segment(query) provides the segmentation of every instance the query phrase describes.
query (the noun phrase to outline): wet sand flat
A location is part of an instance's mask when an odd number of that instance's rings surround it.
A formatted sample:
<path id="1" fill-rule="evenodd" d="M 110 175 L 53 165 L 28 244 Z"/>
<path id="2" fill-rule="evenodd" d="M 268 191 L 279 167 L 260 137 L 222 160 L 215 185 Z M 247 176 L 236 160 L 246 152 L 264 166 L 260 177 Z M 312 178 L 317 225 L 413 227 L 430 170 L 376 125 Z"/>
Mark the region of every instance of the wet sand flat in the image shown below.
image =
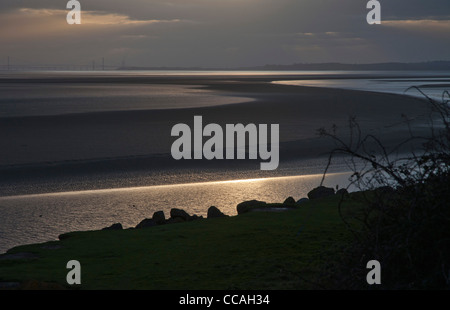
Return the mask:
<path id="1" fill-rule="evenodd" d="M 248 102 L 235 103 L 209 107 L 115 111 L 56 115 L 0 118 L 0 148 L 2 152 L 0 158 L 1 184 L 13 180 L 37 177 L 45 178 L 46 173 L 56 166 L 61 167 L 59 174 L 69 177 L 71 173 L 88 173 L 101 167 L 112 172 L 127 171 L 160 171 L 176 169 L 203 167 L 226 169 L 234 167 L 243 168 L 245 162 L 233 164 L 229 161 L 176 161 L 171 158 L 170 149 L 175 138 L 171 136 L 171 129 L 175 124 L 184 123 L 193 126 L 194 115 L 202 115 L 204 125 L 209 123 L 226 124 L 280 124 L 280 164 L 292 160 L 315 158 L 326 155 L 333 147 L 329 140 L 317 137 L 317 129 L 323 127 L 330 128 L 335 123 L 343 135 L 347 134 L 347 123 L 350 116 L 356 116 L 364 132 L 377 134 L 389 147 L 409 137 L 408 127 L 404 123 L 403 114 L 412 120 L 412 129 L 418 132 L 426 131 L 423 125 L 429 110 L 425 100 L 398 95 L 345 90 L 270 84 L 272 77 L 146 77 L 114 78 L 114 83 L 153 84 L 199 85 L 217 95 L 244 98 L 248 98 Z M 43 79 L 31 82 L 48 83 L 108 83 L 108 78 L 84 79 L 77 77 L 64 79 Z M 249 167 L 258 169 L 255 162 L 251 162 Z M 23 78 L 22 83 L 30 82 Z"/>

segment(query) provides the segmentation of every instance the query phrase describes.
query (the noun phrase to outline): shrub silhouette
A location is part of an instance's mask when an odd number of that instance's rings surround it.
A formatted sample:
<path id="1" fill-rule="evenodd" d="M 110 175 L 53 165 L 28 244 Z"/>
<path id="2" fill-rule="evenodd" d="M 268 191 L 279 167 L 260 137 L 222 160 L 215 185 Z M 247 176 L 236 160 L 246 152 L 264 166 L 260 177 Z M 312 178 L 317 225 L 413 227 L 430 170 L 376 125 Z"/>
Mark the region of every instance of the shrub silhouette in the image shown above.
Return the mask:
<path id="1" fill-rule="evenodd" d="M 390 150 L 386 148 L 378 138 L 372 135 L 363 135 L 355 118 L 350 118 L 349 123 L 350 136 L 347 142 L 339 137 L 335 126 L 329 131 L 325 129 L 318 130 L 321 136 L 329 137 L 336 142 L 336 148 L 331 151 L 324 178 L 333 158 L 342 154 L 353 171 L 349 185 L 358 188 L 366 208 L 357 214 L 351 213 L 342 206 L 345 199 L 354 199 L 344 195 L 338 207 L 341 216 L 354 237 L 351 246 L 343 251 L 342 257 L 328 266 L 332 271 L 325 273 L 321 280 L 326 287 L 342 289 L 450 289 L 450 112 L 448 91 L 443 92 L 441 101 L 429 97 L 418 87 L 413 86 L 406 91 L 417 90 L 426 98 L 430 107 L 430 134 L 425 136 L 417 136 L 410 129 L 410 138 Z M 366 263 L 374 258 L 381 263 L 382 273 L 382 285 L 369 286 L 366 281 Z M 420 147 L 405 156 L 398 155 L 398 149 L 409 143 L 418 143 Z"/>

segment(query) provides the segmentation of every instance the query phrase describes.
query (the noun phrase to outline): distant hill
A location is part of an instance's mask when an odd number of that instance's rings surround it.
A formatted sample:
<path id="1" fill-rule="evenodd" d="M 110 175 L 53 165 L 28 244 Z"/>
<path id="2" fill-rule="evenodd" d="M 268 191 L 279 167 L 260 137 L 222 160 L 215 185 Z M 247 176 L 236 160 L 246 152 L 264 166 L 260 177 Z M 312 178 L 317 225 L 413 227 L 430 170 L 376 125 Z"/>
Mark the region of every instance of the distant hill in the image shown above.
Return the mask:
<path id="1" fill-rule="evenodd" d="M 281 65 L 269 64 L 262 66 L 245 67 L 225 68 L 184 67 L 122 67 L 117 70 L 153 70 L 164 71 L 168 70 L 193 71 L 230 70 L 272 71 L 429 71 L 450 71 L 450 61 L 431 61 L 427 62 L 407 63 L 393 62 L 385 63 L 363 64 L 326 63 L 299 63 L 288 65 Z"/>

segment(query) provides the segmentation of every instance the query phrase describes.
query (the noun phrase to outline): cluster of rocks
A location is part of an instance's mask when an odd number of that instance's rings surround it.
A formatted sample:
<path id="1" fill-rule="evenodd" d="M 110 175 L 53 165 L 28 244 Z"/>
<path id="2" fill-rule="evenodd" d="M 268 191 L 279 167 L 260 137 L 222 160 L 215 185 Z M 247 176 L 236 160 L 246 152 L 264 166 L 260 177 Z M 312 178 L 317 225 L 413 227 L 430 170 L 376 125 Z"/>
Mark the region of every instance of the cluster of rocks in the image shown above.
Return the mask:
<path id="1" fill-rule="evenodd" d="M 289 197 L 282 203 L 268 203 L 256 200 L 245 201 L 237 205 L 237 211 L 238 215 L 249 212 L 262 211 L 283 211 L 296 208 L 310 200 L 318 199 L 338 195 L 347 195 L 348 193 L 346 189 L 341 189 L 337 191 L 331 188 L 320 186 L 310 191 L 307 195 L 308 197 L 302 198 L 296 201 L 293 197 Z M 202 219 L 204 216 L 190 215 L 182 209 L 172 208 L 170 211 L 170 216 L 167 220 L 163 211 L 158 211 L 153 214 L 152 218 L 147 218 L 141 221 L 135 228 L 137 229 L 175 223 L 187 222 Z M 215 206 L 211 206 L 207 212 L 207 219 L 213 218 L 228 217 Z M 108 227 L 103 228 L 103 230 L 119 230 L 123 229 L 122 225 L 119 222 Z"/>
<path id="2" fill-rule="evenodd" d="M 237 205 L 237 209 L 238 215 L 249 212 L 262 211 L 282 211 L 297 208 L 301 205 L 311 200 L 325 198 L 337 195 L 347 195 L 348 191 L 345 189 L 341 189 L 336 192 L 333 188 L 323 187 L 325 186 L 320 186 L 308 192 L 307 196 L 296 201 L 293 197 L 289 197 L 282 203 L 267 203 L 263 201 L 253 200 L 243 202 Z"/>
<path id="3" fill-rule="evenodd" d="M 147 218 L 141 221 L 135 228 L 137 229 L 156 226 L 161 225 L 194 221 L 194 220 L 203 219 L 203 216 L 193 215 L 189 215 L 185 210 L 174 208 L 170 209 L 170 217 L 166 219 L 165 215 L 163 211 L 158 211 L 153 214 L 152 218 Z M 226 217 L 228 216 L 223 213 L 215 206 L 211 206 L 207 212 L 207 219 L 213 218 Z M 120 230 L 124 228 L 120 223 L 116 223 L 108 227 L 103 228 L 102 230 Z"/>
<path id="4" fill-rule="evenodd" d="M 347 190 L 343 188 L 336 191 L 332 188 L 324 187 L 325 186 L 320 186 L 312 190 L 307 194 L 309 199 L 316 199 L 325 198 L 336 195 L 340 195 L 339 196 L 348 194 Z"/>

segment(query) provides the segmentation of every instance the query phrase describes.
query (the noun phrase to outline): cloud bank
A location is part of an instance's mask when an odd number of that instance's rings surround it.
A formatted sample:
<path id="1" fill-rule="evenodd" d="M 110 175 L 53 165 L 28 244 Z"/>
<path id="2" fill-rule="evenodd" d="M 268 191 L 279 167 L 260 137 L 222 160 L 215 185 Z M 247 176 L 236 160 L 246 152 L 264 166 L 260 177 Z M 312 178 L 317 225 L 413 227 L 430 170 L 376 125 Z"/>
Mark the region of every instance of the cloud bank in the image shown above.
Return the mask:
<path id="1" fill-rule="evenodd" d="M 450 8 L 447 0 L 400 0 L 382 1 L 382 25 L 370 25 L 366 24 L 366 2 L 358 0 L 301 0 L 153 0 L 103 1 L 80 0 L 82 8 L 82 25 L 68 25 L 65 19 L 68 12 L 65 1 L 47 0 L 39 1 L 17 0 L 0 2 L 0 63 L 9 56 L 18 63 L 31 64 L 67 64 L 82 65 L 104 57 L 110 65 L 121 65 L 125 60 L 127 65 L 138 66 L 183 66 L 228 67 L 276 64 L 327 62 L 366 63 L 393 61 L 405 61 L 450 60 Z"/>

